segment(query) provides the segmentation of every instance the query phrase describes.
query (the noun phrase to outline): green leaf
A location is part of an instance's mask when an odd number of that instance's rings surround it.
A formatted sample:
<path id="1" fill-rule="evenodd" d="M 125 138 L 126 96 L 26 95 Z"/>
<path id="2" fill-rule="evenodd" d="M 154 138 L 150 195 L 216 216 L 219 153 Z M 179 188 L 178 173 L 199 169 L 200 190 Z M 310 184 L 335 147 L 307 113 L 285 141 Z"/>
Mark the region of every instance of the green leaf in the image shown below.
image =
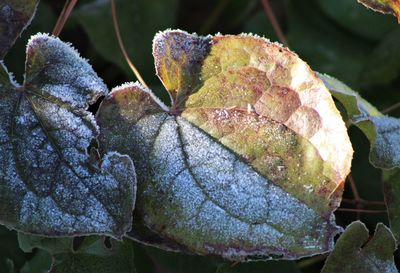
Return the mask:
<path id="1" fill-rule="evenodd" d="M 290 47 L 315 70 L 334 76 L 354 86 L 360 86 L 360 76 L 367 60 L 366 55 L 367 57 L 374 46 L 371 42 L 353 35 L 336 24 L 323 13 L 315 1 L 309 1 L 306 6 L 302 1 L 294 0 L 290 0 L 288 7 L 288 24 L 287 37 Z"/>
<path id="2" fill-rule="evenodd" d="M 154 77 L 154 68 L 151 56 L 151 43 L 154 33 L 162 29 L 174 27 L 178 4 L 178 0 L 137 0 L 133 1 L 129 0 L 116 0 L 116 7 L 121 35 L 129 56 L 134 62 L 138 69 L 146 80 L 151 77 L 156 81 Z M 107 60 L 116 64 L 123 69 L 126 74 L 132 77 L 132 72 L 121 53 L 115 33 L 112 19 L 110 1 L 106 0 L 96 0 L 80 7 L 75 13 L 76 19 L 81 23 L 89 37 L 94 48 Z"/>
<path id="3" fill-rule="evenodd" d="M 24 252 L 29 253 L 33 252 L 36 247 L 47 252 L 53 255 L 68 252 L 72 249 L 73 238 L 67 237 L 69 238 L 49 238 L 26 234 L 18 232 L 18 242 L 19 246 Z"/>
<path id="4" fill-rule="evenodd" d="M 329 90 L 334 97 L 344 106 L 347 113 L 348 119 L 353 120 L 360 116 L 382 116 L 382 114 L 372 105 L 367 101 L 360 96 L 360 95 L 345 84 L 335 78 L 325 74 L 318 73 L 318 75 L 325 85 Z"/>
<path id="5" fill-rule="evenodd" d="M 375 167 L 383 169 L 384 179 L 384 191 L 385 201 L 388 211 L 389 220 L 391 229 L 396 238 L 400 239 L 400 219 L 399 217 L 400 205 L 400 173 L 399 169 L 400 165 L 400 119 L 384 116 L 380 112 L 357 93 L 341 82 L 334 78 L 327 75 L 318 74 L 332 94 L 345 108 L 349 121 L 361 129 L 370 142 L 370 161 Z"/>
<path id="6" fill-rule="evenodd" d="M 279 40 L 271 24 L 266 16 L 264 11 L 259 11 L 261 12 L 256 13 L 250 17 L 244 26 L 244 31 L 248 33 L 255 33 L 259 35 L 261 35 L 271 40 L 272 41 L 279 41 Z"/>
<path id="7" fill-rule="evenodd" d="M 238 260 L 270 257 L 292 259 L 329 251 L 333 245 L 333 238 L 339 229 L 334 222 L 333 212 L 339 204 L 344 180 L 349 171 L 352 151 L 345 127 L 328 91 L 310 68 L 293 53 L 277 44 L 251 35 L 202 37 L 181 31 L 166 31 L 156 35 L 153 46 L 157 73 L 172 99 L 171 110 L 160 103 L 150 91 L 138 84 L 128 84 L 118 87 L 101 103 L 97 118 L 101 131 L 99 138 L 101 150 L 110 149 L 129 154 L 137 167 L 138 179 L 138 199 L 135 211 L 133 230 L 129 235 L 138 240 L 164 248 L 204 254 L 216 254 L 232 260 Z"/>
<path id="8" fill-rule="evenodd" d="M 369 39 L 378 40 L 384 37 L 388 33 L 396 27 L 396 23 L 390 18 L 386 16 L 366 9 L 353 0 L 339 0 L 333 1 L 317 0 L 318 5 L 324 12 L 328 16 L 340 25 L 356 34 Z"/>
<path id="9" fill-rule="evenodd" d="M 385 201 L 388 212 L 388 216 L 391 230 L 398 242 L 400 239 L 400 180 L 400 169 L 398 168 L 391 170 L 383 170 L 383 178 L 384 184 L 383 182 Z"/>
<path id="10" fill-rule="evenodd" d="M 365 100 L 357 93 L 341 82 L 334 78 L 327 75 L 318 74 L 334 97 L 340 101 L 346 109 L 349 120 L 355 125 L 362 130 L 371 143 L 370 154 L 370 162 L 376 167 L 386 169 L 390 169 L 400 167 L 400 119 L 382 115 L 378 110 Z"/>
<path id="11" fill-rule="evenodd" d="M 298 269 L 295 262 L 291 261 L 265 261 L 267 262 L 246 263 L 242 263 L 238 265 L 233 266 L 228 264 L 220 267 L 215 273 L 265 273 L 269 272 L 284 273 L 301 273 L 300 269 Z"/>
<path id="12" fill-rule="evenodd" d="M 394 263 L 393 253 L 396 248 L 395 240 L 392 233 L 387 227 L 380 223 L 377 226 L 374 235 L 370 240 L 368 230 L 363 223 L 356 221 L 349 225 L 336 243 L 335 248 L 326 261 L 325 265 L 321 272 L 322 273 L 351 273 L 355 272 L 374 273 L 379 273 L 383 272 L 388 273 L 393 273 L 398 272 Z"/>
<path id="13" fill-rule="evenodd" d="M 259 2 L 256 0 L 250 0 L 246 1 L 238 0 L 225 0 L 216 2 L 217 5 L 222 6 L 221 2 L 224 2 L 223 9 L 219 18 L 218 17 L 218 22 L 223 22 L 223 24 L 218 24 L 218 30 L 222 31 L 221 28 L 228 30 L 228 29 L 232 30 L 239 27 L 244 23 L 245 23 L 248 18 L 254 11 L 256 7 Z"/>
<path id="14" fill-rule="evenodd" d="M 131 242 L 118 242 L 111 239 L 111 247 L 106 247 L 104 239 L 93 236 L 83 238 L 83 242 L 76 248 L 73 243 L 74 238 L 67 238 L 57 239 L 26 235 L 19 233 L 19 237 L 20 245 L 26 250 L 30 250 L 37 248 L 47 251 L 52 255 L 52 264 L 49 272 L 66 273 L 109 273 L 113 272 L 124 273 L 135 273 L 133 261 L 133 248 Z"/>
<path id="15" fill-rule="evenodd" d="M 217 266 L 217 261 L 211 257 L 205 257 L 193 255 L 186 255 L 178 253 L 168 252 L 156 248 L 150 247 L 145 247 L 147 255 L 149 255 L 155 266 L 158 270 L 164 273 L 188 273 L 186 272 L 195 273 L 215 273 Z"/>
<path id="16" fill-rule="evenodd" d="M 395 80 L 400 74 L 400 49 L 398 45 L 400 44 L 400 29 L 396 28 L 385 37 L 368 57 L 368 61 L 362 75 L 363 82 L 366 84 L 387 84 Z"/>
<path id="17" fill-rule="evenodd" d="M 21 273 L 46 273 L 49 271 L 51 264 L 52 260 L 50 255 L 46 252 L 41 250 L 39 250 L 32 259 L 31 259 L 25 263 L 21 270 Z"/>
<path id="18" fill-rule="evenodd" d="M 0 60 L 3 60 L 4 57 L 20 35 L 30 22 L 34 16 L 39 0 L 2 0 L 0 3 Z"/>
<path id="19" fill-rule="evenodd" d="M 8 230 L 6 227 L 0 226 L 0 269 L 6 268 L 9 260 L 13 262 L 13 266 L 18 270 L 22 267 L 29 255 L 25 255 L 21 250 L 16 243 L 17 239 L 16 232 Z"/>
<path id="20" fill-rule="evenodd" d="M 7 271 L 5 272 L 11 273 L 15 273 L 15 269 L 14 264 L 12 260 L 7 258 L 6 261 L 6 269 Z"/>
<path id="21" fill-rule="evenodd" d="M 80 57 L 76 51 L 58 39 L 44 34 L 37 34 L 28 42 L 25 80 L 21 87 L 10 78 L 4 65 L 0 69 L 0 146 L 0 223 L 17 230 L 29 233 L 56 236 L 91 234 L 106 234 L 119 238 L 130 229 L 135 190 L 135 175 L 133 165 L 128 156 L 122 156 L 117 153 L 107 153 L 100 162 L 89 156 L 87 150 L 91 141 L 98 135 L 98 128 L 92 114 L 86 110 L 89 104 L 94 103 L 99 97 L 108 93 L 107 88 L 88 63 Z"/>
<path id="22" fill-rule="evenodd" d="M 397 18 L 400 23 L 400 4 L 398 0 L 358 0 L 358 2 L 371 9 L 382 13 L 388 14 L 392 14 L 397 17 Z"/>

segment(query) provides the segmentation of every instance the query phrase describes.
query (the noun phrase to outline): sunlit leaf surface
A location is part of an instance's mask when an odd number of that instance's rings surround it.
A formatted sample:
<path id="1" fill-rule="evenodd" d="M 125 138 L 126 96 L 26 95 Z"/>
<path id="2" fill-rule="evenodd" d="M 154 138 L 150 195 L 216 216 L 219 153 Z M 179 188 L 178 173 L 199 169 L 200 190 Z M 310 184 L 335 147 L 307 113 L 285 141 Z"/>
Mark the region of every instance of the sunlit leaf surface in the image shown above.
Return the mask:
<path id="1" fill-rule="evenodd" d="M 137 169 L 138 179 L 138 199 L 131 236 L 136 239 L 168 249 L 176 249 L 203 254 L 217 254 L 233 260 L 270 257 L 291 259 L 329 251 L 333 246 L 333 238 L 340 229 L 335 225 L 333 213 L 340 201 L 344 180 L 349 171 L 352 151 L 345 127 L 328 91 L 323 84 L 303 61 L 287 49 L 261 38 L 246 35 L 203 37 L 180 31 L 168 31 L 157 34 L 153 46 L 157 74 L 172 98 L 172 106 L 169 110 L 148 90 L 138 84 L 127 84 L 116 88 L 103 102 L 99 110 L 98 119 L 101 130 L 100 145 L 103 150 L 114 150 L 131 155 Z"/>

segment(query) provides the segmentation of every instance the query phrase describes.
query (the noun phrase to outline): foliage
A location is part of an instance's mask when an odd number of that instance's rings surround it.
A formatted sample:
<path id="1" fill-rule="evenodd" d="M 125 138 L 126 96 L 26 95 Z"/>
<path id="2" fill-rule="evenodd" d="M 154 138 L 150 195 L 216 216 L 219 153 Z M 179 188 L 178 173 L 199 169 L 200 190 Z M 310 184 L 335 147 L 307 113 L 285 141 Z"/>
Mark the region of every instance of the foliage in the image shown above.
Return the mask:
<path id="1" fill-rule="evenodd" d="M 90 61 L 83 59 L 72 46 L 51 35 L 36 32 L 50 30 L 62 7 L 55 1 L 5 0 L 0 3 L 0 220 L 0 272 L 136 272 L 141 273 L 220 272 L 396 272 L 397 241 L 400 237 L 400 122 L 397 111 L 381 110 L 399 100 L 400 76 L 399 27 L 393 18 L 369 10 L 355 0 L 325 1 L 313 0 L 306 4 L 293 0 L 270 2 L 292 50 L 256 35 L 206 35 L 215 31 L 238 33 L 245 31 L 277 39 L 260 2 L 235 0 L 205 1 L 116 0 L 117 18 L 113 17 L 108 0 L 88 0 L 80 2 L 64 28 L 61 39 L 71 41 Z M 113 19 L 119 20 L 122 37 L 132 58 L 149 85 L 130 82 L 131 76 L 115 36 Z M 400 15 L 397 0 L 361 0 L 362 4 L 380 12 Z M 177 27 L 199 32 L 204 36 L 177 30 L 158 31 Z M 355 153 L 349 183 L 344 183 L 350 170 L 354 148 Z M 388 216 L 375 214 L 383 204 Z M 21 61 L 26 43 L 25 70 Z M 341 227 L 348 226 L 335 243 L 335 236 L 343 231 Z M 23 75 L 14 77 L 8 68 Z M 370 238 L 367 226 L 376 231 Z M 109 93 L 106 84 L 115 88 Z M 21 35 L 32 20 L 32 26 Z"/>

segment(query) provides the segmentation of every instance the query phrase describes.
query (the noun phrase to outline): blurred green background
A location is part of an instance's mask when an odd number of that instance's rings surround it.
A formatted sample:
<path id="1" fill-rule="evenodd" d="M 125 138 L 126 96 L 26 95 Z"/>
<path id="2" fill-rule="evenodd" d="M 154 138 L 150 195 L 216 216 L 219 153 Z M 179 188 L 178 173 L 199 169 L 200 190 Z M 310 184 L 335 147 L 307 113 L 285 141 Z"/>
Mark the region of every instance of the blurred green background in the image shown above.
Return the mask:
<path id="1" fill-rule="evenodd" d="M 350 86 L 378 108 L 382 110 L 400 101 L 400 27 L 394 17 L 373 12 L 358 4 L 356 0 L 270 0 L 271 5 L 291 49 L 295 52 L 315 70 L 336 77 Z M 122 36 L 130 56 L 145 80 L 159 97 L 167 103 L 168 95 L 155 75 L 151 51 L 152 39 L 157 32 L 169 28 L 177 28 L 200 34 L 214 34 L 218 32 L 225 34 L 253 33 L 277 41 L 273 28 L 259 0 L 116 0 L 118 16 Z M 60 36 L 62 40 L 70 42 L 91 64 L 110 89 L 125 82 L 136 80 L 126 63 L 118 46 L 113 27 L 109 0 L 80 0 Z M 256 273 L 319 272 L 324 262 L 324 256 L 295 261 L 266 262 L 232 265 L 218 258 L 189 256 L 165 252 L 133 243 L 135 251 L 135 262 L 138 273 L 177 273 L 252 272 Z M 51 260 L 48 254 L 42 251 L 26 253 L 19 250 L 16 233 L 0 226 L 0 273 L 11 272 L 37 273 L 46 272 Z M 369 142 L 357 128 L 351 127 L 349 131 L 355 151 L 352 173 L 361 197 L 367 200 L 383 200 L 381 174 L 379 170 L 373 168 L 368 162 Z M 17 80 L 21 82 L 24 70 L 25 46 L 30 36 L 37 32 L 51 32 L 63 5 L 63 1 L 42 0 L 32 24 L 17 42 L 5 59 L 5 63 Z M 377 222 L 387 223 L 386 214 L 358 214 L 346 212 L 336 212 L 338 224 L 344 226 L 359 218 L 373 231 Z M 350 199 L 354 197 L 347 182 L 344 197 Z M 399 117 L 400 111 L 396 110 L 389 114 Z M 350 204 L 343 204 L 343 208 L 355 208 Z M 96 111 L 96 105 L 90 109 Z"/>

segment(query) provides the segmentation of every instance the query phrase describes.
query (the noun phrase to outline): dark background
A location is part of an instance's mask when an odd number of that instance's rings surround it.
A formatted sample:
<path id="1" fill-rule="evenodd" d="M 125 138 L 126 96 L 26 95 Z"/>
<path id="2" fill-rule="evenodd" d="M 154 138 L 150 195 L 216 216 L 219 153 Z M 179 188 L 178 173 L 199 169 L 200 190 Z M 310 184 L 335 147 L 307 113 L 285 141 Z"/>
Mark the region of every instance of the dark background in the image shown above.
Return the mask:
<path id="1" fill-rule="evenodd" d="M 400 28 L 394 16 L 379 14 L 367 9 L 355 0 L 270 0 L 271 5 L 291 49 L 295 52 L 315 70 L 335 76 L 357 91 L 380 110 L 384 109 L 400 101 Z M 278 41 L 273 28 L 259 0 L 117 0 L 117 8 L 122 37 L 131 58 L 145 80 L 157 95 L 168 104 L 166 92 L 155 75 L 153 60 L 151 53 L 152 39 L 157 32 L 169 28 L 176 28 L 200 34 L 236 34 L 248 32 L 267 37 L 272 41 Z M 80 0 L 59 37 L 71 43 L 91 64 L 110 89 L 127 81 L 137 81 L 127 65 L 118 46 L 112 23 L 110 2 L 106 0 L 89 1 Z M 165 252 L 135 244 L 135 261 L 138 273 L 197 273 L 214 273 L 221 264 L 227 263 L 217 258 L 179 255 Z M 367 200 L 383 200 L 381 174 L 379 170 L 373 168 L 368 161 L 369 143 L 362 133 L 356 128 L 351 127 L 349 132 L 355 150 L 352 173 L 361 197 Z M 8 69 L 13 72 L 17 81 L 22 82 L 24 68 L 25 46 L 30 35 L 40 32 L 51 32 L 62 9 L 64 1 L 42 0 L 37 13 L 31 25 L 4 59 Z M 24 253 L 19 249 L 15 233 L 0 226 L 0 273 L 6 272 L 7 265 L 14 264 L 15 272 L 47 272 L 42 270 L 50 261 L 48 255 L 42 252 Z M 294 262 L 262 262 L 243 265 L 235 265 L 232 272 L 277 272 L 319 272 L 324 262 L 324 255 Z M 386 214 L 360 214 L 338 211 L 336 215 L 338 224 L 344 226 L 357 219 L 361 219 L 372 232 L 377 222 L 387 223 Z M 344 194 L 344 198 L 353 199 L 353 194 L 347 182 Z M 400 111 L 394 110 L 390 115 L 399 117 Z M 355 208 L 350 204 L 343 204 L 343 208 Z M 23 266 L 28 261 L 31 267 Z M 89 109 L 96 111 L 96 105 Z M 32 264 L 38 265 L 34 271 Z"/>

